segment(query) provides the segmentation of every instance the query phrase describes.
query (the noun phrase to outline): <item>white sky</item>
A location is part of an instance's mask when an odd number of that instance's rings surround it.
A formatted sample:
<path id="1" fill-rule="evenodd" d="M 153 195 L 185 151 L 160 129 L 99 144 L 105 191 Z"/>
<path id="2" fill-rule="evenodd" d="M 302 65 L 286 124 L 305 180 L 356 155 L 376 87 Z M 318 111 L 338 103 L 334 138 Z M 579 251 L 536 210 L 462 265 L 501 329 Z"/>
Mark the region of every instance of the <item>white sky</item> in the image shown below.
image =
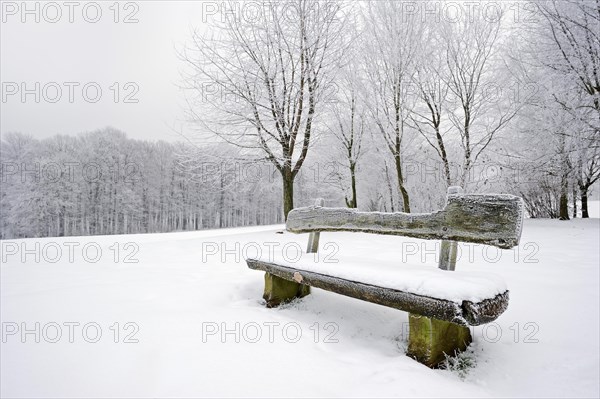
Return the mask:
<path id="1" fill-rule="evenodd" d="M 172 130 L 185 130 L 183 93 L 176 85 L 181 82 L 180 71 L 184 64 L 178 59 L 174 47 L 180 48 L 190 37 L 191 27 L 203 29 L 202 2 L 182 1 L 138 1 L 126 7 L 126 2 L 119 2 L 119 21 L 134 11 L 137 23 L 114 23 L 114 1 L 95 2 L 102 8 L 102 16 L 97 23 L 86 22 L 84 15 L 91 20 L 96 17 L 93 3 L 83 12 L 84 5 L 94 2 L 80 2 L 72 9 L 73 23 L 69 23 L 69 6 L 60 1 L 56 2 L 63 14 L 57 23 L 48 22 L 56 17 L 56 8 L 48 7 L 44 10 L 44 3 L 39 4 L 39 24 L 35 20 L 35 14 L 23 14 L 22 1 L 3 2 L 0 47 L 2 93 L 0 131 L 4 133 L 15 131 L 30 134 L 39 139 L 57 134 L 75 134 L 108 126 L 123 130 L 130 138 L 169 141 L 180 139 Z M 102 95 L 97 103 L 90 103 L 82 96 L 82 87 L 89 82 L 96 82 L 102 90 Z M 22 102 L 20 86 L 22 82 L 35 92 L 35 82 L 40 82 L 40 103 L 35 103 L 35 94 L 28 94 Z M 133 91 L 134 87 L 123 88 L 126 82 L 133 82 L 140 88 L 135 97 L 139 103 L 123 103 L 125 95 Z M 118 103 L 114 103 L 114 90 L 109 89 L 117 81 L 120 85 L 120 98 Z M 69 103 L 69 86 L 63 82 L 76 82 L 81 85 L 73 88 L 73 102 Z M 62 95 L 55 104 L 46 100 L 56 98 L 56 86 L 61 87 Z M 92 99 L 96 94 L 92 85 L 87 92 Z M 45 97 L 43 87 L 52 81 L 58 84 L 48 85 Z M 35 1 L 26 5 L 34 11 Z M 20 91 L 15 94 L 9 93 L 16 87 Z M 13 16 L 14 7 L 18 8 Z"/>

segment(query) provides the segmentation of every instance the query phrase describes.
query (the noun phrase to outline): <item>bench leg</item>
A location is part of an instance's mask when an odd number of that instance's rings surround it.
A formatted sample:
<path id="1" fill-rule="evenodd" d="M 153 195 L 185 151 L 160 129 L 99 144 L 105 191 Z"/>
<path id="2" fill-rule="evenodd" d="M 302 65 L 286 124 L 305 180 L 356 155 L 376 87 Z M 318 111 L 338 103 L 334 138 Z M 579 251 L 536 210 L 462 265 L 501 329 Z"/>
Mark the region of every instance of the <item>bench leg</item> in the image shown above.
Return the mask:
<path id="1" fill-rule="evenodd" d="M 265 285 L 263 297 L 267 303 L 267 307 L 271 308 L 279 306 L 282 303 L 288 302 L 296 298 L 300 298 L 310 294 L 310 286 L 305 285 L 295 282 L 286 280 L 267 272 L 265 274 Z"/>
<path id="2" fill-rule="evenodd" d="M 445 360 L 446 356 L 454 356 L 458 353 L 465 350 L 472 341 L 472 338 L 468 327 L 458 325 L 453 323 L 414 314 L 409 314 L 409 342 L 407 355 L 432 368 L 436 368 Z"/>

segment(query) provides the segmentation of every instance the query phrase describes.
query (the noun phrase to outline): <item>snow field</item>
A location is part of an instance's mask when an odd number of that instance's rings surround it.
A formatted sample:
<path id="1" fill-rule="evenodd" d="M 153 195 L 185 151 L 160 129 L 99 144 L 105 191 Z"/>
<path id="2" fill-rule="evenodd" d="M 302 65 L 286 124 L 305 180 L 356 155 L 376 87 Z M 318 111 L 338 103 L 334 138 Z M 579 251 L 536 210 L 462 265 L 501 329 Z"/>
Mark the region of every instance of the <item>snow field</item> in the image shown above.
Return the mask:
<path id="1" fill-rule="evenodd" d="M 54 238 L 2 241 L 1 316 L 2 326 L 1 395 L 10 397 L 245 396 L 353 396 L 453 396 L 468 397 L 545 396 L 598 397 L 599 393 L 599 219 L 570 221 L 526 220 L 519 250 L 500 251 L 479 245 L 463 246 L 456 270 L 472 273 L 492 273 L 502 277 L 511 293 L 508 310 L 494 323 L 473 328 L 474 343 L 468 356 L 476 364 L 464 373 L 447 370 L 431 370 L 406 357 L 407 313 L 314 289 L 311 296 L 277 309 L 266 309 L 262 302 L 263 273 L 247 269 L 243 256 L 259 248 L 282 256 L 285 243 L 291 258 L 296 247 L 306 248 L 307 235 L 277 234 L 283 226 L 273 226 L 166 234 Z M 365 259 L 365 271 L 373 263 L 435 267 L 435 242 L 396 237 L 343 233 L 321 234 L 321 252 L 341 262 L 326 267 L 344 267 L 343 259 Z M 42 252 L 37 263 L 33 252 L 23 258 L 23 250 Z M 77 242 L 72 262 L 66 249 Z M 64 248 L 58 260 L 51 250 L 57 246 Z M 78 252 L 88 243 L 88 255 Z M 102 256 L 93 255 L 98 245 Z"/>

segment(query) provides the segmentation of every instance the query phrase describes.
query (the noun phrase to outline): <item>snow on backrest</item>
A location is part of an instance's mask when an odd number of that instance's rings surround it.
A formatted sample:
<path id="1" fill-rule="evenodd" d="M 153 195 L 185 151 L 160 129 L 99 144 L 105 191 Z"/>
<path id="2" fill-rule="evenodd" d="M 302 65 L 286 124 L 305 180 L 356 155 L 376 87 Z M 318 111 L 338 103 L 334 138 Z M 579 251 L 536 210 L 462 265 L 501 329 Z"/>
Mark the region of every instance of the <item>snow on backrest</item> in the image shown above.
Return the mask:
<path id="1" fill-rule="evenodd" d="M 398 235 L 426 239 L 439 239 L 486 244 L 509 250 L 520 242 L 523 214 L 523 200 L 519 197 L 503 194 L 448 194 L 446 207 L 442 210 L 430 213 L 412 214 L 401 213 L 363 212 L 346 208 L 328 208 L 316 206 L 294 209 L 288 215 L 286 229 L 294 233 L 343 231 Z"/>

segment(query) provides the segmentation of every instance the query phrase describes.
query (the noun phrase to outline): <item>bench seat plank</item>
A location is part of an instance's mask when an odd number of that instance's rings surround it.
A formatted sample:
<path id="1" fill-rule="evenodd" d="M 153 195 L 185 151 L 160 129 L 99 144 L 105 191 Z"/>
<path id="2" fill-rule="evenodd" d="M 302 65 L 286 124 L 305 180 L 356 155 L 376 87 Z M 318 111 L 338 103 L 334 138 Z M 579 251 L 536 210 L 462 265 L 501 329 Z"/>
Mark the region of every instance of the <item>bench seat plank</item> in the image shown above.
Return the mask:
<path id="1" fill-rule="evenodd" d="M 329 257 L 325 257 L 321 254 L 297 254 L 297 260 L 285 255 L 283 250 L 281 253 L 264 254 L 250 258 L 289 267 L 295 269 L 313 272 L 360 282 L 371 285 L 394 289 L 430 297 L 452 301 L 460 304 L 465 300 L 476 302 L 492 298 L 507 290 L 507 284 L 502 277 L 494 273 L 483 271 L 466 270 L 450 271 L 441 270 L 432 264 L 416 262 L 407 262 L 398 264 L 394 258 L 390 258 L 390 251 L 386 251 L 383 246 L 378 246 L 376 251 L 372 254 L 360 253 L 360 250 L 348 251 L 340 251 Z"/>
<path id="2" fill-rule="evenodd" d="M 353 274 L 354 268 L 345 265 L 319 263 L 304 259 L 295 263 L 256 259 L 247 259 L 248 268 L 256 270 L 262 270 L 289 281 L 295 281 L 313 287 L 323 289 L 347 296 L 433 318 L 465 326 L 483 324 L 495 320 L 507 308 L 509 296 L 503 281 L 497 277 L 478 273 L 468 273 L 448 272 L 425 266 L 414 267 L 398 266 L 394 268 L 387 267 L 368 267 L 371 276 L 377 276 L 377 280 Z M 432 296 L 431 289 L 437 285 L 437 281 L 443 282 L 445 289 Z M 403 276 L 409 280 L 409 284 L 397 284 Z M 487 287 L 488 295 L 482 295 L 481 285 Z M 453 275 L 461 275 L 460 279 L 453 285 Z M 476 289 L 469 292 L 469 285 Z M 465 279 L 471 283 L 464 283 Z"/>

